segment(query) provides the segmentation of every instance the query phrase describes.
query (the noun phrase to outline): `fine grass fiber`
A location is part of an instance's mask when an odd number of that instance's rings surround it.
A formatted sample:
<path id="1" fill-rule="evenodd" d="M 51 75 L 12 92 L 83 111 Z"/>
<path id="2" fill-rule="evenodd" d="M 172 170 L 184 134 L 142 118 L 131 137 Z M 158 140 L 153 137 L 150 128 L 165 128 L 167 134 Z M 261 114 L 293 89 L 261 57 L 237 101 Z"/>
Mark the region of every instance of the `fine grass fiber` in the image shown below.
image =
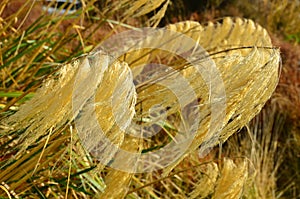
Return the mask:
<path id="1" fill-rule="evenodd" d="M 201 24 L 194 21 L 187 21 L 166 25 L 166 29 L 181 33 L 192 39 L 207 51 L 200 63 L 212 61 L 218 70 L 226 93 L 225 110 L 218 113 L 224 118 L 216 130 L 210 131 L 209 121 L 212 117 L 210 88 L 192 65 L 185 60 L 169 52 L 145 49 L 129 52 L 106 67 L 104 63 L 111 59 L 111 55 L 97 49 L 98 44 L 116 33 L 145 26 L 157 27 L 171 1 L 123 1 L 108 0 L 103 2 L 93 1 L 82 1 L 82 7 L 73 13 L 49 13 L 45 10 L 35 13 L 43 5 L 39 2 L 27 1 L 14 12 L 9 12 L 19 1 L 1 1 L 0 6 L 0 35 L 1 98 L 0 149 L 0 196 L 4 198 L 133 198 L 276 198 L 286 196 L 297 197 L 297 178 L 281 176 L 283 165 L 290 146 L 280 139 L 284 134 L 297 131 L 293 125 L 289 125 L 289 114 L 281 112 L 284 96 L 277 94 L 266 104 L 277 86 L 281 67 L 279 49 L 274 47 L 267 31 L 260 25 L 249 19 L 228 17 Z M 196 95 L 196 99 L 185 99 L 184 104 L 196 103 L 201 112 L 197 132 L 189 148 L 172 164 L 149 173 L 130 173 L 105 166 L 102 162 L 113 165 L 112 160 L 119 156 L 115 151 L 106 151 L 99 146 L 103 139 L 94 132 L 86 101 L 79 101 L 79 110 L 72 110 L 75 94 L 84 96 L 89 93 L 87 84 L 96 84 L 96 107 L 95 111 L 99 124 L 103 127 L 104 135 L 113 143 L 124 150 L 144 154 L 150 153 L 177 139 L 175 135 L 182 131 L 180 122 L 191 125 L 189 119 L 194 117 L 193 112 L 187 117 L 181 112 L 174 94 L 157 83 L 177 78 L 176 74 L 161 71 L 154 67 L 136 70 L 137 66 L 144 63 L 164 64 L 170 66 L 189 82 Z M 116 125 L 115 113 L 121 116 L 121 124 L 131 124 L 130 129 L 137 134 L 160 127 L 160 133 L 150 138 L 142 139 L 127 135 L 124 130 Z M 157 102 L 167 108 L 162 117 L 155 117 L 148 112 Z M 150 37 L 143 42 L 158 46 L 162 44 L 163 39 Z M 82 131 L 76 126 L 78 118 L 86 118 Z M 114 102 L 116 106 L 112 107 L 110 101 L 114 93 L 119 93 Z M 145 85 L 143 80 L 145 73 L 151 77 Z M 162 159 L 172 159 L 174 154 L 166 154 Z M 72 4 L 66 4 L 64 10 L 72 9 Z M 97 71 L 91 69 L 97 64 L 101 66 Z M 280 186 L 277 184 L 286 180 L 288 184 Z M 45 6 L 55 6 L 55 0 Z M 299 176 L 294 163 L 295 175 Z M 179 83 L 176 87 L 185 90 Z M 78 74 L 86 74 L 78 79 Z M 132 125 L 133 121 L 140 126 Z"/>

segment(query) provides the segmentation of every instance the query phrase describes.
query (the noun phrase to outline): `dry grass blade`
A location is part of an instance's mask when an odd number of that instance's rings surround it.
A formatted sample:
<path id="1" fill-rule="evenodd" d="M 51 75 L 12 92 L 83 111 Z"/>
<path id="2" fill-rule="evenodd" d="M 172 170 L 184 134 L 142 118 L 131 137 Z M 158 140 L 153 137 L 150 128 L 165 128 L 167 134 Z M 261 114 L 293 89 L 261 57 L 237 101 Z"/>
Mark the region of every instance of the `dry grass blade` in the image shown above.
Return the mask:
<path id="1" fill-rule="evenodd" d="M 151 17 L 149 21 L 150 21 L 150 26 L 157 27 L 164 16 L 168 7 L 170 1 L 169 0 L 165 2 L 163 6 L 155 15 Z"/>
<path id="2" fill-rule="evenodd" d="M 199 180 L 194 188 L 194 190 L 190 193 L 190 197 L 191 199 L 200 198 L 206 198 L 214 192 L 215 186 L 217 182 L 217 177 L 218 179 L 219 172 L 217 164 L 213 162 L 207 165 L 207 170 L 201 179 L 199 179 Z"/>
<path id="3" fill-rule="evenodd" d="M 284 159 L 288 157 L 287 153 L 290 141 L 283 142 L 285 136 L 290 137 L 289 133 L 291 125 L 286 113 L 282 113 L 282 109 L 278 108 L 282 101 L 278 101 L 276 96 L 269 101 L 261 112 L 250 122 L 248 127 L 243 129 L 240 133 L 233 135 L 228 141 L 223 148 L 223 152 L 225 156 L 234 157 L 244 157 L 248 159 L 249 173 L 247 181 L 243 193 L 243 197 L 248 198 L 281 198 L 287 190 L 291 189 L 292 184 L 288 185 L 293 180 L 293 176 L 289 175 L 277 175 L 282 172 L 280 169 L 286 170 L 286 163 Z M 283 187 L 281 182 L 286 182 L 285 186 Z"/>
<path id="4" fill-rule="evenodd" d="M 110 170 L 109 170 L 107 175 L 105 178 L 107 187 L 106 188 L 103 193 L 100 193 L 95 197 L 100 198 L 104 198 L 102 199 L 110 198 L 114 199 L 115 198 L 124 198 L 127 194 L 132 177 L 135 174 L 113 169 L 112 169 Z M 140 142 L 139 139 L 137 139 L 127 136 L 121 146 L 123 150 L 132 151 L 134 152 L 139 151 Z M 127 161 L 121 157 L 122 160 L 119 160 L 119 163 L 121 164 Z M 118 158 L 118 154 L 117 153 L 117 157 L 116 160 Z M 131 166 L 134 167 L 134 165 Z"/>
<path id="5" fill-rule="evenodd" d="M 139 0 L 141 1 L 136 1 L 127 12 L 129 13 L 125 13 L 125 15 L 134 16 L 136 17 L 144 15 L 154 10 L 164 3 L 166 1 L 164 0 L 155 0 L 148 3 L 144 0 L 145 1 Z"/>
<path id="6" fill-rule="evenodd" d="M 247 162 L 245 161 L 241 163 L 238 165 L 234 164 L 232 160 L 228 159 L 224 159 L 224 165 L 220 175 L 221 175 L 220 179 L 218 179 L 217 185 L 214 193 L 212 198 L 216 199 L 220 198 L 225 199 L 231 199 L 240 198 L 242 195 L 243 188 L 247 178 L 248 173 L 247 170 Z"/>

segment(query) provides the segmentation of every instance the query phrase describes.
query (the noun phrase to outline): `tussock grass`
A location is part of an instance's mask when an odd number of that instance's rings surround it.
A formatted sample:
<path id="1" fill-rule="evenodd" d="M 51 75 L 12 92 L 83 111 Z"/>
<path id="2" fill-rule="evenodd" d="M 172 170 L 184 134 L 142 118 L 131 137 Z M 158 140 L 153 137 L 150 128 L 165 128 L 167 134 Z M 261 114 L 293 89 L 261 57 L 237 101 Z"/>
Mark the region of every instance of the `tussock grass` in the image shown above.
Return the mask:
<path id="1" fill-rule="evenodd" d="M 287 151 L 291 161 L 298 151 L 289 150 L 291 143 L 284 145 L 280 138 L 287 124 L 286 115 L 277 112 L 282 103 L 268 105 L 269 109 L 265 109 L 251 124 L 247 132 L 242 132 L 229 139 L 234 132 L 240 129 L 259 112 L 277 84 L 278 71 L 271 67 L 253 68 L 253 63 L 274 67 L 278 61 L 278 51 L 273 47 L 268 35 L 260 26 L 248 20 L 226 18 L 220 21 L 204 25 L 194 22 L 184 22 L 167 26 L 168 28 L 182 32 L 197 40 L 208 51 L 220 70 L 225 81 L 225 88 L 229 92 L 226 117 L 220 139 L 215 141 L 211 146 L 230 140 L 219 153 L 214 150 L 204 159 L 200 158 L 196 150 L 203 140 L 202 131 L 198 132 L 197 136 L 191 147 L 184 157 L 168 168 L 151 173 L 131 174 L 111 169 L 100 164 L 82 146 L 75 129 L 71 112 L 71 94 L 75 72 L 83 62 L 88 52 L 110 35 L 123 30 L 145 25 L 158 26 L 170 1 L 136 1 L 133 5 L 127 0 L 119 1 L 110 0 L 102 2 L 83 1 L 83 8 L 70 15 L 46 14 L 38 15 L 36 22 L 27 22 L 23 14 L 31 13 L 35 5 L 27 3 L 10 16 L 1 15 L 0 27 L 1 35 L 0 47 L 1 87 L 1 99 L 2 117 L 0 129 L 0 196 L 8 197 L 75 198 L 202 198 L 273 198 L 287 195 L 297 198 L 297 169 L 294 177 L 282 178 L 279 174 L 287 167 L 282 167 L 285 160 L 282 154 Z M 174 107 L 168 113 L 174 123 L 162 126 L 166 136 L 156 137 L 144 143 L 137 139 L 133 139 L 126 136 L 114 137 L 119 129 L 113 129 L 111 138 L 124 149 L 131 151 L 149 152 L 171 140 L 176 130 L 176 122 L 179 118 Z M 132 52 L 131 58 L 125 57 L 119 58 L 125 61 L 129 61 L 129 65 L 116 63 L 115 67 L 126 70 L 137 65 L 130 64 L 134 56 L 139 56 L 140 52 Z M 204 81 L 194 77 L 191 69 L 184 68 L 182 74 L 194 81 Z M 0 3 L 0 14 L 4 12 L 9 4 L 7 0 Z M 291 142 L 297 144 L 297 129 L 290 127 L 295 135 Z M 182 60 L 176 58 L 174 62 L 180 67 L 187 64 Z M 147 100 L 147 96 L 137 92 L 137 100 Z M 152 18 L 148 19 L 144 15 L 156 9 Z M 149 56 L 143 58 L 137 57 L 138 63 L 154 57 Z M 276 183 L 287 180 L 287 184 L 281 187 Z M 33 99 L 19 109 L 19 105 L 32 98 Z M 106 71 L 113 77 L 118 75 L 113 71 Z M 151 52 L 163 57 L 165 52 Z M 161 88 L 152 87 L 143 89 L 150 91 Z M 133 108 L 139 113 L 141 104 Z M 80 55 L 79 62 L 72 59 Z M 277 102 L 287 99 L 282 96 Z M 111 111 L 103 106 L 102 111 Z M 292 118 L 297 118 L 297 110 Z M 295 97 L 299 92 L 294 89 Z M 102 98 L 100 89 L 98 98 Z M 147 108 L 147 104 L 143 103 L 143 108 Z M 201 87 L 196 91 L 201 94 Z M 162 96 L 165 91 L 159 90 Z M 167 60 L 161 59 L 160 64 Z M 240 36 L 240 30 L 245 30 Z M 293 168 L 298 168 L 295 162 Z M 63 96 L 61 101 L 58 96 Z"/>
<path id="2" fill-rule="evenodd" d="M 239 133 L 230 138 L 228 142 L 223 147 L 223 155 L 231 157 L 243 157 L 248 159 L 249 173 L 249 177 L 247 180 L 246 187 L 244 190 L 244 196 L 247 198 L 279 198 L 283 195 L 283 190 L 277 188 L 278 177 L 280 176 L 279 169 L 283 163 L 286 150 L 286 143 L 279 142 L 284 134 L 290 132 L 287 128 L 288 122 L 286 116 L 279 109 L 276 100 L 272 99 L 266 106 L 251 122 L 247 128 L 245 128 Z"/>
<path id="3" fill-rule="evenodd" d="M 74 137 L 73 120 L 77 115 L 73 116 L 72 107 L 72 92 L 87 92 L 88 88 L 82 89 L 81 84 L 86 85 L 94 79 L 81 77 L 79 85 L 74 87 L 76 72 L 82 70 L 82 66 L 89 64 L 88 59 L 93 58 L 95 63 L 106 63 L 107 56 L 100 52 L 90 54 L 63 66 L 58 73 L 50 79 L 36 92 L 36 96 L 26 104 L 15 114 L 4 121 L 5 125 L 11 126 L 14 130 L 3 132 L 3 138 L 11 133 L 21 131 L 20 135 L 15 137 L 14 149 L 16 154 L 3 165 L 6 172 L 2 173 L 0 177 L 14 190 L 20 192 L 25 183 L 30 177 L 42 174 L 42 168 L 47 166 L 52 158 L 42 161 L 43 165 L 34 167 L 34 162 L 39 162 L 45 155 L 49 156 L 50 151 L 62 151 L 56 154 L 66 163 L 58 162 L 58 171 L 63 167 L 68 177 L 60 176 L 54 182 L 66 185 L 65 194 L 71 193 L 69 189 L 83 192 L 88 195 L 93 191 L 103 198 L 123 198 L 130 183 L 133 174 L 106 168 L 101 165 L 97 165 L 98 174 L 105 172 L 104 179 L 106 186 L 98 190 L 92 189 L 93 185 L 84 189 L 74 188 L 78 171 L 73 169 L 73 151 L 79 150 L 72 144 L 78 142 L 78 138 Z M 224 122 L 221 127 L 222 131 L 218 140 L 214 139 L 216 133 L 208 134 L 210 112 L 202 117 L 199 129 L 191 145 L 183 156 L 162 171 L 163 175 L 167 175 L 181 162 L 184 157 L 193 151 L 201 144 L 206 148 L 225 141 L 230 135 L 243 126 L 258 112 L 274 90 L 278 80 L 278 69 L 279 57 L 278 50 L 274 49 L 268 36 L 264 29 L 250 21 L 238 19 L 225 18 L 222 25 L 218 24 L 209 24 L 206 28 L 195 22 L 186 22 L 170 25 L 168 28 L 185 33 L 204 47 L 209 50 L 210 55 L 215 62 L 222 76 L 227 97 L 226 103 L 229 108 L 226 113 Z M 112 108 L 116 108 L 121 115 L 125 111 L 116 107 L 110 107 L 108 102 L 114 90 L 121 89 L 120 96 L 125 92 L 127 99 L 116 104 L 128 103 L 128 110 L 125 119 L 133 117 L 135 102 L 131 85 L 126 75 L 129 68 L 133 66 L 116 62 L 109 68 L 100 68 L 98 73 L 103 73 L 104 77 L 97 90 L 96 98 L 101 102 L 97 107 L 96 112 L 104 132 L 114 143 L 124 149 L 132 150 L 136 152 L 141 150 L 142 145 L 140 140 L 123 135 L 121 130 L 114 124 Z M 223 197 L 221 193 L 236 197 L 240 196 L 243 185 L 246 177 L 245 162 L 239 170 L 233 162 L 225 160 L 224 167 L 220 172 L 224 175 L 216 182 L 215 197 Z M 164 89 L 151 84 L 147 87 L 141 87 L 137 92 L 137 104 L 142 101 L 144 110 L 159 102 L 171 107 L 166 113 L 171 118 L 170 123 L 176 127 L 176 123 L 181 116 L 176 118 L 178 105 L 174 104 L 175 99 Z M 205 100 L 201 104 L 204 112 L 210 107 L 203 106 L 210 96 L 201 94 L 207 89 L 201 76 L 196 76 L 193 67 L 181 67 L 181 60 L 173 66 L 179 66 L 183 76 L 190 81 L 195 90 L 198 98 Z M 95 132 L 92 125 L 86 124 L 91 127 L 84 133 L 92 137 L 79 134 L 82 138 L 82 143 L 91 147 L 86 149 L 96 157 L 104 155 L 108 164 L 117 151 L 93 151 L 102 140 Z M 218 36 L 216 42 L 212 39 L 209 44 L 203 35 L 220 35 L 225 31 L 231 32 L 225 37 Z M 29 159 L 18 175 L 11 172 L 15 167 L 22 163 L 24 156 Z M 169 194 L 178 197 L 181 193 L 175 194 L 182 189 L 174 186 L 177 190 L 169 189 L 167 184 L 173 181 L 168 181 L 164 186 Z M 254 33 L 250 36 L 243 34 L 236 38 L 239 31 L 245 29 Z M 83 107 L 80 118 L 90 117 Z M 252 109 L 239 109 L 245 102 Z M 233 73 L 244 77 L 242 82 L 240 78 L 234 80 Z M 207 135 L 213 142 L 205 144 Z M 43 194 L 42 187 L 39 183 L 38 193 Z M 148 94 L 153 92 L 160 93 L 154 97 Z M 256 80 L 250 73 L 258 73 Z M 144 42 L 155 42 L 152 37 Z M 17 159 L 17 163 L 9 164 L 13 159 Z M 227 177 L 234 174 L 238 175 L 230 179 Z M 160 52 L 153 51 L 156 58 Z M 97 166 L 89 161 L 88 165 Z M 204 86 L 197 87 L 196 82 Z M 53 140 L 53 145 L 46 146 Z M 267 90 L 264 84 L 270 85 Z M 13 177 L 19 180 L 16 184 Z M 48 115 L 56 115 L 55 119 Z M 62 143 L 54 141 L 58 138 Z M 95 178 L 101 178 L 96 173 Z M 61 139 L 65 135 L 67 140 Z M 163 190 L 158 197 L 162 197 Z M 81 170 L 90 170 L 85 167 Z M 229 185 L 224 188 L 224 183 Z M 245 48 L 239 46 L 251 46 Z M 143 119 L 148 117 L 142 115 Z M 241 171 L 237 173 L 234 169 Z M 113 80 L 117 77 L 117 81 Z"/>
<path id="4" fill-rule="evenodd" d="M 49 121 L 56 115 L 61 115 L 57 111 L 62 113 L 62 109 L 56 109 L 51 113 L 45 103 L 39 100 L 40 96 L 47 95 L 49 91 L 41 89 L 36 93 L 37 88 L 39 88 L 44 80 L 54 89 L 64 85 L 60 84 L 51 85 L 55 79 L 60 78 L 67 81 L 71 74 L 67 74 L 70 70 L 63 74 L 56 72 L 64 70 L 62 64 L 90 51 L 102 40 L 126 26 L 127 28 L 132 26 L 124 24 L 133 18 L 133 14 L 140 16 L 149 12 L 153 8 L 145 2 L 141 4 L 146 8 L 137 7 L 130 9 L 131 14 L 118 15 L 118 13 L 128 9 L 130 2 L 125 0 L 120 2 L 112 1 L 106 1 L 107 6 L 102 9 L 94 5 L 95 1 L 82 1 L 83 7 L 71 15 L 67 13 L 73 5 L 65 5 L 60 10 L 65 9 L 63 14 L 43 12 L 41 2 L 33 1 L 2 1 L 0 5 L 1 25 L 0 23 L 1 47 L 0 63 L 1 73 L 1 105 L 3 118 L 17 110 L 20 104 L 34 96 L 36 100 L 30 102 L 36 101 L 40 105 L 35 107 L 29 105 L 28 110 L 44 111 L 40 124 L 47 124 L 32 139 L 27 140 L 23 130 L 5 135 L 2 133 L 12 127 L 2 124 L 0 136 L 1 144 L 1 181 L 3 185 L 1 191 L 1 196 L 7 192 L 9 197 L 13 193 L 20 197 L 30 197 L 37 196 L 45 198 L 52 197 L 57 198 L 74 196 L 86 198 L 104 190 L 105 186 L 100 173 L 95 173 L 94 169 L 96 165 L 90 156 L 82 149 L 72 128 L 65 119 L 61 127 Z M 68 101 L 68 93 L 52 93 L 47 100 L 59 108 L 65 107 L 63 101 L 55 101 L 55 95 L 63 94 L 62 99 Z M 155 25 L 163 15 L 163 9 L 158 15 L 150 21 Z M 21 146 L 27 152 L 16 156 L 17 146 Z M 33 122 L 25 121 L 25 127 Z M 56 4 L 53 0 L 48 6 L 52 6 Z M 62 114 L 59 120 L 66 116 Z M 35 118 L 37 114 L 29 116 Z M 32 128 L 38 128 L 35 124 Z M 164 1 L 159 1 L 165 5 Z"/>

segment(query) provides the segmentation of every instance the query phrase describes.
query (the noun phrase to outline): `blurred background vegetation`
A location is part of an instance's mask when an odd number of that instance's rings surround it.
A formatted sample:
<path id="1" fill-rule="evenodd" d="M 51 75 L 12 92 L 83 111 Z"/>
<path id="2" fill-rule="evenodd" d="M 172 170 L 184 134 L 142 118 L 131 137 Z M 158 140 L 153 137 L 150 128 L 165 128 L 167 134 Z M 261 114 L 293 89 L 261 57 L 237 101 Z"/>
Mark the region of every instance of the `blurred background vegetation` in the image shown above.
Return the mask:
<path id="1" fill-rule="evenodd" d="M 205 24 L 209 21 L 215 21 L 225 16 L 243 17 L 252 19 L 267 29 L 272 38 L 274 45 L 280 47 L 282 59 L 282 67 L 280 81 L 275 92 L 262 111 L 248 125 L 235 134 L 225 144 L 216 147 L 204 158 L 199 158 L 197 152 L 188 156 L 167 177 L 163 177 L 159 173 L 133 175 L 131 182 L 126 182 L 130 189 L 123 195 L 127 198 L 229 198 L 232 197 L 215 193 L 225 193 L 233 188 L 223 188 L 226 183 L 236 187 L 235 178 L 245 178 L 245 183 L 242 189 L 242 198 L 300 198 L 300 30 L 300 2 L 296 0 L 248 0 L 244 1 L 230 0 L 186 0 L 154 0 L 147 4 L 147 1 L 111 0 L 103 0 L 80 1 L 80 6 L 74 7 L 76 3 L 59 3 L 52 1 L 0 0 L 0 110 L 2 119 L 16 112 L 23 103 L 34 96 L 36 89 L 52 75 L 60 69 L 62 63 L 70 62 L 74 58 L 89 52 L 100 42 L 117 32 L 135 27 L 160 26 L 185 20 L 194 20 Z M 105 171 L 98 172 L 96 162 L 81 148 L 79 143 L 72 140 L 72 128 L 66 128 L 50 137 L 47 142 L 29 146 L 27 155 L 15 158 L 17 144 L 16 139 L 23 132 L 17 132 L 4 136 L 0 133 L 0 198 L 64 198 L 89 198 L 104 190 L 106 186 L 113 190 L 117 187 L 112 183 L 104 183 L 102 176 L 106 175 Z M 0 124 L 0 130 L 6 130 L 11 127 Z M 55 8 L 58 12 L 47 12 L 50 7 Z M 244 177 L 245 169 L 249 174 Z"/>

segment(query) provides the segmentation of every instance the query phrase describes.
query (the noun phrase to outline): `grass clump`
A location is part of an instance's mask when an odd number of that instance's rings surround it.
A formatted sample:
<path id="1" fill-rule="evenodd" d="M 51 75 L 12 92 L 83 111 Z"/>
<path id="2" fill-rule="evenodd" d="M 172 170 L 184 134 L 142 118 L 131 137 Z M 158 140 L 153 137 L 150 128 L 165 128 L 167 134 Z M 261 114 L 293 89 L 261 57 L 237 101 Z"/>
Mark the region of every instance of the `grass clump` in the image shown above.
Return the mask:
<path id="1" fill-rule="evenodd" d="M 32 13 L 43 5 L 38 3 L 28 2 L 12 13 L 7 13 L 10 4 L 7 0 L 0 3 L 1 29 L 0 54 L 1 80 L 1 106 L 2 116 L 0 130 L 0 195 L 5 197 L 78 198 L 221 198 L 274 198 L 284 196 L 297 197 L 298 163 L 292 160 L 299 153 L 290 146 L 297 143 L 297 110 L 290 115 L 282 110 L 290 104 L 281 102 L 297 99 L 298 87 L 290 87 L 290 95 L 288 99 L 282 95 L 284 84 L 291 85 L 282 78 L 274 98 L 258 116 L 251 122 L 247 131 L 242 130 L 239 134 L 229 137 L 249 122 L 261 109 L 274 90 L 278 80 L 278 68 L 279 56 L 277 48 L 273 48 L 270 38 L 264 29 L 252 21 L 238 18 L 226 18 L 215 21 L 214 14 L 222 15 L 221 5 L 231 6 L 223 1 L 216 1 L 205 7 L 206 17 L 214 20 L 204 25 L 194 22 L 184 22 L 168 25 L 167 28 L 184 33 L 195 40 L 206 49 L 221 73 L 228 96 L 225 120 L 220 136 L 210 146 L 222 143 L 229 139 L 221 148 L 212 150 L 205 158 L 200 157 L 196 150 L 204 141 L 205 128 L 199 130 L 190 148 L 183 157 L 167 168 L 150 173 L 132 174 L 106 167 L 93 158 L 98 154 L 88 152 L 82 145 L 83 141 L 75 128 L 71 102 L 75 74 L 88 57 L 91 50 L 111 35 L 126 30 L 147 25 L 154 27 L 159 25 L 168 6 L 172 6 L 173 1 L 137 1 L 132 3 L 126 0 L 119 1 L 109 0 L 105 1 L 81 1 L 82 8 L 71 14 L 46 13 L 46 11 L 36 15 L 34 21 L 30 21 Z M 183 116 L 178 113 L 174 104 L 174 97 L 158 86 L 145 87 L 139 85 L 137 91 L 133 91 L 128 106 L 138 114 L 132 119 L 146 126 L 151 118 L 146 112 L 156 100 L 173 106 L 166 112 L 169 123 L 155 123 L 155 129 L 158 125 L 163 133 L 145 141 L 120 134 L 124 133 L 106 119 L 111 116 L 112 110 L 106 106 L 98 107 L 98 116 L 103 125 L 107 125 L 107 136 L 125 150 L 147 153 L 157 150 L 174 139 L 174 134 L 178 133 L 178 122 Z M 129 64 L 116 63 L 110 70 L 105 71 L 105 84 L 131 90 L 119 82 L 125 82 L 127 72 L 137 66 L 131 63 L 133 57 L 142 63 L 148 59 L 159 64 L 170 64 L 195 85 L 199 81 L 203 87 L 194 87 L 204 111 L 210 107 L 205 105 L 209 98 L 204 93 L 208 91 L 203 79 L 195 76 L 193 71 L 185 61 L 165 52 L 155 51 L 150 53 L 146 50 L 146 59 L 140 57 L 139 51 L 120 58 Z M 99 86 L 97 100 L 109 99 L 111 92 L 108 88 Z M 267 24 L 267 28 L 278 31 L 278 27 L 269 24 L 276 22 L 278 13 L 269 13 L 271 22 Z M 286 173 L 287 178 L 282 176 L 288 166 L 283 165 L 285 161 L 290 161 L 295 174 Z M 239 2 L 239 9 L 245 9 L 245 17 L 251 7 Z M 286 2 L 277 9 L 291 8 Z M 279 31 L 285 31 L 289 34 L 294 34 L 285 27 Z M 148 95 L 154 91 L 159 91 L 153 98 Z M 72 5 L 65 4 L 65 10 L 71 9 Z M 208 113 L 202 119 L 204 127 L 207 117 Z M 158 72 L 150 68 L 149 75 Z M 287 143 L 283 134 L 290 135 Z M 135 94 L 138 105 L 133 104 Z M 55 5 L 53 0 L 48 6 Z M 290 69 L 288 74 L 295 74 Z M 285 180 L 288 184 L 280 185 Z M 128 118 L 132 117 L 128 110 Z M 25 106 L 19 106 L 26 101 Z M 155 39 L 150 41 L 155 44 Z M 83 111 L 80 116 L 85 116 Z M 243 30 L 245 34 L 239 34 Z"/>

